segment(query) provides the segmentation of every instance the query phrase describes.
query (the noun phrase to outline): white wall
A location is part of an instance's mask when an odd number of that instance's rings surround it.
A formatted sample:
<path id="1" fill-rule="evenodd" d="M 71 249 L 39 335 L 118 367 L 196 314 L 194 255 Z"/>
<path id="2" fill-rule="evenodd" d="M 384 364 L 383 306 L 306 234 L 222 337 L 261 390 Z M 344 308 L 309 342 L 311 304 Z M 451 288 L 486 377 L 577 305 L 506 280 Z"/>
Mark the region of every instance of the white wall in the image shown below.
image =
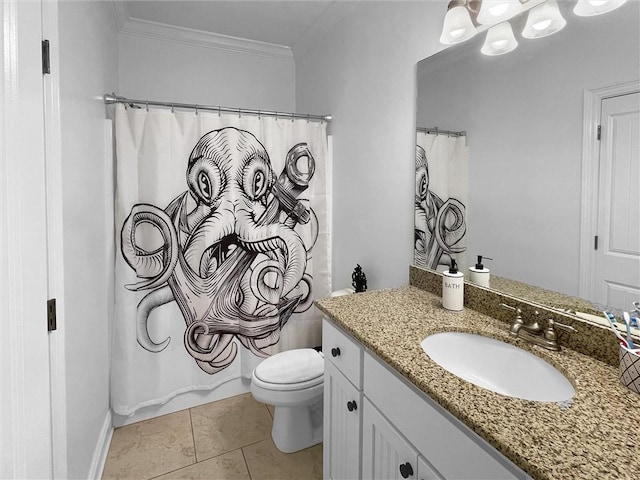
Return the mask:
<path id="1" fill-rule="evenodd" d="M 413 261 L 413 214 L 414 182 L 416 65 L 419 60 L 441 49 L 438 39 L 447 3 L 443 1 L 423 2 L 336 2 L 319 25 L 294 50 L 296 62 L 296 106 L 299 112 L 332 113 L 331 131 L 334 136 L 333 167 L 334 210 L 333 231 L 333 289 L 350 286 L 352 270 L 358 262 L 367 275 L 369 290 L 408 284 L 408 267 Z"/>
<path id="2" fill-rule="evenodd" d="M 110 202 L 114 179 L 107 173 L 104 133 L 105 111 L 102 95 L 118 88 L 117 33 L 111 2 L 80 2 L 62 1 L 59 6 L 59 23 L 60 81 L 62 154 L 65 316 L 63 320 L 66 348 L 67 449 L 69 478 L 87 478 L 95 464 L 93 457 L 103 440 L 105 423 L 109 421 L 109 326 L 113 300 L 113 225 Z"/>
<path id="3" fill-rule="evenodd" d="M 467 130 L 469 151 L 468 260 L 480 253 L 495 259 L 487 264 L 496 274 L 576 296 L 579 290 L 579 244 L 580 240 L 583 106 L 583 92 L 639 79 L 640 74 L 639 27 L 639 2 L 629 2 L 621 8 L 605 15 L 589 18 L 576 17 L 571 11 L 572 5 L 562 5 L 568 23 L 565 29 L 547 38 L 532 40 L 518 39 L 521 45 L 511 54 L 492 58 L 480 55 L 476 49 L 438 56 L 437 64 L 430 60 L 419 66 L 418 125 L 455 130 Z"/>
<path id="4" fill-rule="evenodd" d="M 295 75 L 293 58 L 275 55 L 247 53 L 122 33 L 119 37 L 119 89 L 116 93 L 129 98 L 200 104 L 266 110 L 295 111 Z"/>

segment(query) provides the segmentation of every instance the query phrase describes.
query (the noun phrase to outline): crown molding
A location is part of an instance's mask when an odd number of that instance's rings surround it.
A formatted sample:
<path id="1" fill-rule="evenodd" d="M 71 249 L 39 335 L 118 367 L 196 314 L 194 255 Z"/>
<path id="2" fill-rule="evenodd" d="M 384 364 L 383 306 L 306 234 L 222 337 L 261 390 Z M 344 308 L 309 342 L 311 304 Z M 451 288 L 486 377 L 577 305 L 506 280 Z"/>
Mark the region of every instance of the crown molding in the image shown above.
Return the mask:
<path id="1" fill-rule="evenodd" d="M 220 34 L 144 20 L 131 17 L 125 1 L 112 0 L 113 9 L 119 33 L 129 35 L 158 39 L 180 43 L 241 53 L 271 57 L 293 61 L 293 53 L 290 47 Z"/>
<path id="2" fill-rule="evenodd" d="M 111 3 L 117 27 L 120 32 L 124 26 L 129 19 L 130 15 L 128 7 L 125 1 L 117 0 L 112 0 Z"/>

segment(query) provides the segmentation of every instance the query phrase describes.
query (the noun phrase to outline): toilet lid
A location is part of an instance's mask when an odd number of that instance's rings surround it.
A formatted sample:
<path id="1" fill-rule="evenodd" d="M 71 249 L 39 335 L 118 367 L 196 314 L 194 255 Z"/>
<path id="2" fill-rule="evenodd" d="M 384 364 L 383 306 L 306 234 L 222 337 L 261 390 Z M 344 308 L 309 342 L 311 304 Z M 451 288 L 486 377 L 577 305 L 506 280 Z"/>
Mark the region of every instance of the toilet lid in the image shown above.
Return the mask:
<path id="1" fill-rule="evenodd" d="M 254 372 L 255 377 L 264 382 L 275 384 L 295 384 L 310 381 L 316 379 L 320 382 L 323 380 L 324 366 L 324 360 L 320 353 L 312 349 L 297 349 L 279 353 L 265 360 L 257 366 Z"/>

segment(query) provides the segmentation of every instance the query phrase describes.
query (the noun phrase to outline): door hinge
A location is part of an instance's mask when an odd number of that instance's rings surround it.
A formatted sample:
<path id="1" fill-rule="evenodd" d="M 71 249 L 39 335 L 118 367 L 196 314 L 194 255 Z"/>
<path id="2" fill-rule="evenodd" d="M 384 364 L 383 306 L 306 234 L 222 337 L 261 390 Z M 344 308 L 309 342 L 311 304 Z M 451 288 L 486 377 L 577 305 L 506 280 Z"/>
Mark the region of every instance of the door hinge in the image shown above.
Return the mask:
<path id="1" fill-rule="evenodd" d="M 42 40 L 42 70 L 43 74 L 50 74 L 50 49 L 48 40 Z"/>
<path id="2" fill-rule="evenodd" d="M 598 235 L 594 236 L 594 249 L 597 250 L 598 248 L 598 236 L 596 236 Z"/>
<path id="3" fill-rule="evenodd" d="M 57 329 L 56 308 L 56 299 L 55 298 L 47 300 L 47 323 L 48 331 L 53 331 Z"/>
<path id="4" fill-rule="evenodd" d="M 601 125 L 598 125 L 597 128 L 597 140 L 601 140 Z"/>

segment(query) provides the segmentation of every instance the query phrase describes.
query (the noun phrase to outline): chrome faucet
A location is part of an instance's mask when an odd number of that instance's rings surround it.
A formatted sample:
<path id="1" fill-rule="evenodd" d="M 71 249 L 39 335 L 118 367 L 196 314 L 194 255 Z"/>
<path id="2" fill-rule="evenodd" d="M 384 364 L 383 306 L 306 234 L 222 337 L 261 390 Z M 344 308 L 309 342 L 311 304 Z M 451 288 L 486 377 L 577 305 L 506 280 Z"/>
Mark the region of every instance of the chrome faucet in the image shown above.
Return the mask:
<path id="1" fill-rule="evenodd" d="M 534 344 L 553 351 L 560 351 L 560 347 L 557 340 L 557 334 L 555 329 L 559 328 L 568 332 L 573 332 L 577 331 L 574 327 L 557 322 L 550 318 L 545 329 L 536 321 L 526 325 L 522 317 L 522 310 L 518 307 L 514 307 L 501 302 L 500 306 L 516 311 L 516 318 L 510 328 L 510 335 L 518 338 L 522 338 Z M 539 314 L 536 310 L 535 315 Z"/>

